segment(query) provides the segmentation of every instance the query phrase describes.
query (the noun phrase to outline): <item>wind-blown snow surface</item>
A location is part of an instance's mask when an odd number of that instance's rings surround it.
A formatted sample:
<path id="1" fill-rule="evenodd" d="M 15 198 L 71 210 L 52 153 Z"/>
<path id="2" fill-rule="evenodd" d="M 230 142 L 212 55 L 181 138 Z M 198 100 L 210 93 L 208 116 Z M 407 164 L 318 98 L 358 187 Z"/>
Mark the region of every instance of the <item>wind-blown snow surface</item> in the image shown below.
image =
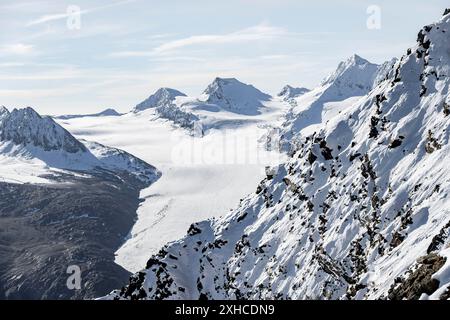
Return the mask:
<path id="1" fill-rule="evenodd" d="M 324 123 L 319 119 L 296 122 L 297 147 L 292 150 L 289 161 L 267 176 L 259 185 L 254 194 L 244 199 L 238 208 L 223 218 L 204 221 L 191 226 L 185 237 L 166 246 L 148 261 L 145 269 L 135 275 L 126 287 L 111 294 L 109 298 L 189 299 L 207 298 L 218 299 L 254 298 L 275 299 L 285 298 L 358 299 L 421 297 L 449 299 L 450 295 L 449 263 L 444 261 L 448 254 L 450 215 L 450 168 L 448 164 L 450 153 L 449 136 L 450 10 L 442 20 L 421 30 L 417 45 L 398 61 L 385 81 L 379 84 L 367 95 L 347 105 L 342 111 Z M 323 123 L 312 132 L 301 133 L 302 126 L 318 123 Z M 369 89 L 369 81 L 361 90 Z"/>
<path id="2" fill-rule="evenodd" d="M 278 164 L 285 160 L 285 156 L 277 152 L 266 151 L 263 145 L 258 140 L 266 131 L 268 126 L 277 125 L 289 105 L 280 99 L 276 98 L 265 102 L 259 115 L 246 115 L 233 113 L 227 110 L 217 111 L 200 110 L 195 113 L 210 127 L 206 135 L 192 135 L 183 128 L 178 127 L 176 122 L 162 118 L 158 107 L 130 113 L 120 117 L 94 117 L 57 121 L 77 137 L 96 141 L 123 149 L 154 165 L 161 171 L 162 176 L 156 183 L 142 192 L 141 196 L 145 199 L 138 211 L 138 219 L 125 244 L 118 250 L 116 262 L 127 269 L 133 271 L 140 270 L 151 255 L 157 253 L 162 246 L 183 236 L 192 222 L 223 215 L 238 205 L 241 198 L 254 191 L 255 185 L 265 176 L 265 166 Z M 194 102 L 199 99 L 189 97 L 180 97 Z M 196 102 L 196 106 L 205 104 Z"/>

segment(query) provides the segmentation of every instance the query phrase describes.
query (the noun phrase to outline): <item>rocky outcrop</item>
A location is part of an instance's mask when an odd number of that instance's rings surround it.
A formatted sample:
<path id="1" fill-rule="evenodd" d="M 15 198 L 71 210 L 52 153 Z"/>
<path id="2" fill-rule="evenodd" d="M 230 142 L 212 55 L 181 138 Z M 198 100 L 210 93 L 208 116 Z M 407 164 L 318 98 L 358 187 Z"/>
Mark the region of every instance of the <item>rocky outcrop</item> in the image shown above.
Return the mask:
<path id="1" fill-rule="evenodd" d="M 409 274 L 405 279 L 399 278 L 396 279 L 394 284 L 388 292 L 388 299 L 393 300 L 418 300 L 423 294 L 430 295 L 434 293 L 439 287 L 439 281 L 431 277 L 445 264 L 446 259 L 436 254 L 430 254 L 421 258 L 417 261 L 417 265 L 413 270 L 409 270 Z"/>

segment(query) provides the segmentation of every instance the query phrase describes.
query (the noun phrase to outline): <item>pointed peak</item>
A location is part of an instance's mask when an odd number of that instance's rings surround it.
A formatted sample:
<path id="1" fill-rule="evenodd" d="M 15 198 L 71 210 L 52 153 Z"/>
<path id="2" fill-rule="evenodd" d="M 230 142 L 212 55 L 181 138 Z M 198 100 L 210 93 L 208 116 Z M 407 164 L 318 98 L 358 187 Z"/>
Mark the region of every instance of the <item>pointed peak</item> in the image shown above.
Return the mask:
<path id="1" fill-rule="evenodd" d="M 187 95 L 175 89 L 164 87 L 162 87 L 149 97 L 134 108 L 133 112 L 138 112 L 152 108 L 155 108 L 163 105 L 172 103 L 179 95 L 183 97 Z"/>
<path id="2" fill-rule="evenodd" d="M 5 107 L 4 106 L 0 106 L 0 121 L 1 121 L 5 118 L 10 114 L 9 110 Z"/>
<path id="3" fill-rule="evenodd" d="M 241 114 L 254 115 L 259 114 L 258 110 L 262 105 L 261 101 L 265 101 L 270 100 L 271 96 L 262 92 L 253 86 L 248 84 L 243 83 L 234 78 L 221 78 L 217 77 L 206 89 L 203 94 L 206 96 L 206 103 L 215 104 L 228 111 Z"/>
<path id="4" fill-rule="evenodd" d="M 302 95 L 310 91 L 311 90 L 303 87 L 294 87 L 289 85 L 285 85 L 278 95 L 280 97 L 284 97 L 285 99 L 289 99 L 297 97 Z"/>
<path id="5" fill-rule="evenodd" d="M 0 124 L 0 141 L 10 141 L 17 145 L 40 147 L 45 151 L 61 150 L 70 153 L 76 153 L 80 151 L 85 152 L 86 148 L 67 131 L 58 124 L 49 116 L 41 117 L 31 106 L 23 109 L 13 109 L 3 120 Z"/>
<path id="6" fill-rule="evenodd" d="M 67 115 L 53 116 L 54 120 L 55 119 L 67 120 L 79 118 L 92 117 L 114 116 L 121 116 L 122 114 L 116 111 L 116 110 L 112 108 L 108 108 L 98 113 L 86 114 Z"/>
<path id="7" fill-rule="evenodd" d="M 159 89 L 154 93 L 154 95 L 163 94 L 168 94 L 175 97 L 178 96 L 185 96 L 187 95 L 175 89 L 170 88 L 166 87 L 163 87 Z"/>
<path id="8" fill-rule="evenodd" d="M 110 115 L 115 116 L 122 115 L 113 108 L 108 108 L 97 114 L 98 115 L 105 116 Z"/>
<path id="9" fill-rule="evenodd" d="M 208 86 L 204 91 L 204 94 L 209 94 L 222 88 L 225 86 L 232 86 L 239 87 L 239 86 L 243 87 L 247 86 L 251 87 L 251 86 L 244 83 L 243 83 L 235 78 L 226 78 L 216 77 Z"/>
<path id="10" fill-rule="evenodd" d="M 213 82 L 209 84 L 207 88 L 205 89 L 204 94 L 210 94 L 218 90 L 221 90 L 225 88 L 223 87 L 227 87 L 226 91 L 231 90 L 236 91 L 236 90 L 240 91 L 241 90 L 251 90 L 264 94 L 252 85 L 244 83 L 235 78 L 226 78 L 216 77 L 213 81 Z"/>
<path id="11" fill-rule="evenodd" d="M 344 61 L 340 62 L 336 70 L 332 73 L 322 82 L 322 86 L 334 84 L 338 85 L 353 86 L 360 88 L 361 94 L 365 94 L 371 89 L 373 84 L 373 80 L 379 67 L 377 64 L 374 64 L 356 54 L 354 54 Z"/>
<path id="12" fill-rule="evenodd" d="M 214 83 L 226 84 L 233 83 L 243 83 L 241 82 L 235 78 L 226 78 L 216 77 L 213 82 Z"/>
<path id="13" fill-rule="evenodd" d="M 363 65 L 371 62 L 363 58 L 357 54 L 353 54 L 352 56 L 347 59 L 347 61 L 352 63 L 356 65 Z"/>
<path id="14" fill-rule="evenodd" d="M 4 114 L 9 113 L 9 110 L 4 106 L 0 106 L 0 115 Z"/>
<path id="15" fill-rule="evenodd" d="M 11 117 L 21 118 L 29 120 L 36 119 L 42 119 L 41 115 L 31 107 L 28 106 L 28 107 L 21 109 L 14 108 L 10 113 Z"/>

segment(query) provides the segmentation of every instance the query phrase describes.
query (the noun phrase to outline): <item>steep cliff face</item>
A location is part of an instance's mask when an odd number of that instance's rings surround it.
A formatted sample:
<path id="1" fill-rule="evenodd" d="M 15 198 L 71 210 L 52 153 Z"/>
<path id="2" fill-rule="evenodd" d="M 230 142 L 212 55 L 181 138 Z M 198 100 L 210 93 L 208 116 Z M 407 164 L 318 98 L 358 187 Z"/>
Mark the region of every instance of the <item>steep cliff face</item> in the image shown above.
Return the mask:
<path id="1" fill-rule="evenodd" d="M 289 162 L 268 172 L 253 194 L 242 200 L 238 208 L 225 217 L 193 224 L 184 238 L 169 244 L 149 260 L 145 268 L 132 277 L 129 284 L 111 294 L 107 298 L 188 299 L 258 299 L 351 299 L 448 298 L 449 277 L 450 169 L 447 163 L 450 155 L 449 135 L 450 13 L 446 11 L 446 15 L 438 22 L 425 27 L 419 32 L 417 44 L 404 55 L 386 75 L 386 79 L 370 90 L 368 81 L 356 89 L 371 91 L 325 122 L 320 121 L 313 131 L 303 131 L 299 121 L 292 137 L 296 139 Z M 354 57 L 355 64 L 375 69 Z"/>

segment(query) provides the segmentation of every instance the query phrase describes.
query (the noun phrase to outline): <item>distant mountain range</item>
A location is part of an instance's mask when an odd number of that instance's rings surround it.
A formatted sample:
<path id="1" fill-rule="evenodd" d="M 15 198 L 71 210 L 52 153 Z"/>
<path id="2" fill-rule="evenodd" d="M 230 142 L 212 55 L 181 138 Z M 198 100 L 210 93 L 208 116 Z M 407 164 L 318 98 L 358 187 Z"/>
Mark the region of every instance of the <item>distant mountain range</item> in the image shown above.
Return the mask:
<path id="1" fill-rule="evenodd" d="M 98 113 L 91 114 L 77 115 L 66 115 L 56 116 L 53 118 L 64 120 L 79 118 L 92 117 L 97 117 L 114 116 L 118 116 L 122 115 L 122 114 L 111 108 L 108 108 L 103 111 Z"/>

